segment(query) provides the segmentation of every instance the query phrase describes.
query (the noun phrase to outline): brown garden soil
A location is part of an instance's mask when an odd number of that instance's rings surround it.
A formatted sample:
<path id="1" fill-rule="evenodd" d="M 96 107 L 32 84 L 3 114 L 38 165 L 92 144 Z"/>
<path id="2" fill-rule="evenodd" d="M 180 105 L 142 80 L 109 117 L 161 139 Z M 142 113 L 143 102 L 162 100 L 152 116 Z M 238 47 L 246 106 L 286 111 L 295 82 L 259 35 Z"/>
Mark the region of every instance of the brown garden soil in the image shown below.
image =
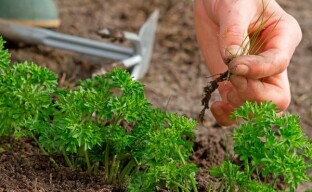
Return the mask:
<path id="1" fill-rule="evenodd" d="M 154 106 L 196 119 L 201 109 L 202 88 L 209 82 L 207 70 L 199 51 L 194 33 L 192 6 L 188 1 L 176 0 L 131 0 L 125 1 L 105 0 L 77 0 L 73 1 L 57 0 L 62 24 L 56 31 L 103 41 L 96 33 L 99 28 L 108 27 L 121 30 L 137 32 L 148 16 L 156 9 L 160 10 L 160 15 L 152 61 L 148 73 L 141 80 L 144 84 L 147 97 Z M 0 140 L 0 191 L 115 191 L 124 191 L 124 187 L 104 185 L 101 175 L 97 176 L 90 176 L 82 171 L 72 171 L 64 166 L 56 168 L 50 163 L 49 159 L 42 155 L 32 140 L 18 140 Z M 295 53 L 288 71 L 291 84 L 292 101 L 288 111 L 300 115 L 302 127 L 307 134 L 312 137 L 311 99 L 312 89 L 312 77 L 310 68 L 312 63 L 312 0 L 295 1 L 291 0 L 279 0 L 280 4 L 299 21 L 303 32 L 303 40 Z M 64 87 L 73 87 L 75 81 L 89 77 L 98 70 L 100 66 L 106 66 L 109 62 L 43 46 L 31 46 L 8 43 L 7 46 L 11 53 L 13 61 L 18 62 L 28 60 L 49 68 L 59 74 L 60 84 Z M 225 142 L 233 127 L 221 127 L 217 125 L 212 115 L 208 112 L 203 123 L 199 124 L 196 131 L 197 137 L 191 161 L 195 162 L 200 169 L 198 177 L 201 192 L 210 180 L 208 173 L 210 167 L 219 164 L 225 157 L 230 144 Z M 312 185 L 308 183 L 299 187 L 298 192 L 307 189 L 312 189 Z M 214 94 L 212 100 L 218 99 L 218 95 Z"/>

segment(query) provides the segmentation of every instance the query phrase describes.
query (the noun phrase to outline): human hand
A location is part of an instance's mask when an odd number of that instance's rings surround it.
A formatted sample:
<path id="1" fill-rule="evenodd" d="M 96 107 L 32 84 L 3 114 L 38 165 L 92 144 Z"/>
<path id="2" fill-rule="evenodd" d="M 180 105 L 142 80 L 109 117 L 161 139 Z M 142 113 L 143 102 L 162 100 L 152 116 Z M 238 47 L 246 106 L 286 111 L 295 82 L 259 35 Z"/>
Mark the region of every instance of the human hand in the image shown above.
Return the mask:
<path id="1" fill-rule="evenodd" d="M 210 108 L 212 112 L 219 124 L 224 125 L 229 125 L 235 122 L 229 118 L 235 107 L 239 107 L 246 101 L 271 101 L 276 104 L 279 110 L 283 111 L 289 106 L 291 98 L 287 70 L 291 58 L 302 37 L 300 28 L 296 20 L 288 14 L 273 0 L 195 0 L 194 5 L 195 28 L 198 42 L 206 63 L 211 74 L 220 74 L 231 68 L 232 74 L 228 83 L 221 83 L 218 90 L 221 96 L 221 101 L 213 102 Z M 232 54 L 239 53 L 242 49 L 243 42 L 247 34 L 251 34 L 260 26 L 253 27 L 257 20 L 262 13 L 264 20 L 268 19 L 258 38 L 259 41 L 265 40 L 263 44 L 257 52 L 252 55 L 239 56 L 233 59 L 227 66 L 224 61 L 230 58 Z"/>

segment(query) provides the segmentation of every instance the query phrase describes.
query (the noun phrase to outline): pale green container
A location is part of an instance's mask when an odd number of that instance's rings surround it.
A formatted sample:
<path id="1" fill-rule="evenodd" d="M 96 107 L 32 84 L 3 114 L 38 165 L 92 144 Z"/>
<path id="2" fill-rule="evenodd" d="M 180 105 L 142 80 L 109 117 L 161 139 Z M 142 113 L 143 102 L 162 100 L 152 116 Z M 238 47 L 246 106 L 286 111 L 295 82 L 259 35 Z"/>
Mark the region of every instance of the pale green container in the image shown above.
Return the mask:
<path id="1" fill-rule="evenodd" d="M 58 27 L 60 24 L 59 14 L 55 2 L 52 0 L 0 0 L 0 19 L 6 20 L 25 25 L 32 26 L 44 27 L 53 28 Z"/>

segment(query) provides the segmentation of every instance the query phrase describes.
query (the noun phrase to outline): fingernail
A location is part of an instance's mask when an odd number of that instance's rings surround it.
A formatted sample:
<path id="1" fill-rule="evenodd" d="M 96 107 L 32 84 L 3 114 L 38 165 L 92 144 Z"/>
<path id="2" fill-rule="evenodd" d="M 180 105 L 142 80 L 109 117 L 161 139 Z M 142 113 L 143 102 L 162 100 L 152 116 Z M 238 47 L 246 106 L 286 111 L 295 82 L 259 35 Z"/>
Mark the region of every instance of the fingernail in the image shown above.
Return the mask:
<path id="1" fill-rule="evenodd" d="M 246 75 L 248 73 L 249 69 L 250 68 L 246 65 L 240 64 L 238 65 L 236 65 L 233 69 L 235 70 L 231 71 L 234 73 L 232 74 L 241 75 Z"/>

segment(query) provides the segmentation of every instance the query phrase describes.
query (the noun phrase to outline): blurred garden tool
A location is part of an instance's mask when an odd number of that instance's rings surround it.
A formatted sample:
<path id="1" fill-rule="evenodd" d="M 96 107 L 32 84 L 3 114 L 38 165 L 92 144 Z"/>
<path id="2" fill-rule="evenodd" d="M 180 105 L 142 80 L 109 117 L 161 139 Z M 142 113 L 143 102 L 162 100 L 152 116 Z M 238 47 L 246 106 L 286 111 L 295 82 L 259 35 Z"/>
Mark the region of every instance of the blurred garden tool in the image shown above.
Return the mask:
<path id="1" fill-rule="evenodd" d="M 29 44 L 39 44 L 76 52 L 83 54 L 99 57 L 115 60 L 121 62 L 126 68 L 130 70 L 134 79 L 138 79 L 142 78 L 149 68 L 153 47 L 159 12 L 155 10 L 140 29 L 138 34 L 129 32 L 121 32 L 121 38 L 122 38 L 131 42 L 133 46 L 132 47 L 128 47 L 118 44 L 104 42 L 65 34 L 46 29 L 35 27 L 29 27 L 6 21 L 7 20 L 0 20 L 0 34 L 6 39 L 18 42 L 23 42 Z M 108 35 L 112 31 L 107 29 L 103 29 L 98 32 L 102 36 Z"/>

